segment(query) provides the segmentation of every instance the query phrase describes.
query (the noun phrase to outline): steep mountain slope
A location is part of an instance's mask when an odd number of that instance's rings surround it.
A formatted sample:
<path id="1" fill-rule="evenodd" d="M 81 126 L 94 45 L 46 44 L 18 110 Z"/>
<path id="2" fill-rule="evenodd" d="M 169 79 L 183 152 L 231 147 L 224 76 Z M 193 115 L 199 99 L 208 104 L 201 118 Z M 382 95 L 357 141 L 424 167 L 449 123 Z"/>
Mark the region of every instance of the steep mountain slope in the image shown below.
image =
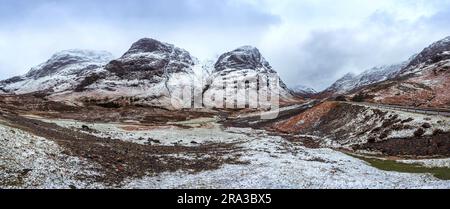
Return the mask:
<path id="1" fill-rule="evenodd" d="M 265 59 L 257 48 L 249 46 L 244 46 L 229 52 L 228 52 L 220 56 L 214 67 L 214 71 L 212 73 L 204 92 L 206 102 L 211 102 L 213 105 L 221 107 L 222 100 L 215 100 L 210 98 L 213 97 L 223 96 L 227 107 L 241 104 L 248 105 L 253 102 L 258 101 L 262 104 L 262 99 L 258 100 L 258 95 L 250 93 L 248 92 L 256 92 L 265 85 L 267 85 L 268 95 L 277 94 L 283 103 L 284 102 L 295 98 L 291 92 L 280 78 L 276 72 Z M 268 85 L 268 83 L 279 81 L 274 85 Z"/>
<path id="2" fill-rule="evenodd" d="M 102 70 L 103 66 L 113 59 L 110 53 L 103 51 L 77 50 L 67 50 L 55 54 L 47 61 L 34 68 L 31 69 L 26 75 L 14 77 L 0 82 L 0 87 L 5 93 L 16 94 L 24 94 L 34 92 L 47 92 L 52 93 L 70 90 L 74 90 L 79 83 L 86 77 L 95 72 Z"/>
<path id="3" fill-rule="evenodd" d="M 435 107 L 450 108 L 450 96 L 449 92 L 450 86 L 450 36 L 433 44 L 426 48 L 420 53 L 404 68 L 399 73 L 399 75 L 393 78 L 361 90 L 356 93 L 363 97 L 368 101 L 382 103 L 426 107 Z"/>

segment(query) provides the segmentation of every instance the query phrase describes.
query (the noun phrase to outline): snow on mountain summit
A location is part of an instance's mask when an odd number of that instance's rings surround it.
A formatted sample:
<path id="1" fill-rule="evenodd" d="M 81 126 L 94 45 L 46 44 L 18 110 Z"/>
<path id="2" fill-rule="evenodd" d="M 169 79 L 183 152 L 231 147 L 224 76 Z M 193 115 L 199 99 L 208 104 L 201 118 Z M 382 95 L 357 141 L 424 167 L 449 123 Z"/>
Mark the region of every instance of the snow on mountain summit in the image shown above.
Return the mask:
<path id="1" fill-rule="evenodd" d="M 395 77 L 399 72 L 402 69 L 408 64 L 408 62 L 404 62 L 399 64 L 391 65 L 380 66 L 369 69 L 358 75 L 352 74 L 354 73 L 349 73 L 345 75 L 340 79 L 335 82 L 332 86 L 325 90 L 325 92 L 331 92 L 334 94 L 344 94 L 356 89 L 386 80 Z"/>
<path id="2" fill-rule="evenodd" d="M 158 76 L 162 76 L 167 73 L 174 73 L 181 72 L 192 73 L 191 67 L 198 62 L 196 58 L 191 56 L 186 50 L 176 47 L 173 45 L 161 42 L 154 39 L 144 38 L 134 43 L 128 51 L 120 58 L 111 62 L 106 66 L 106 70 L 114 73 L 120 77 L 130 79 L 140 79 L 147 78 L 154 75 Z"/>
<path id="3" fill-rule="evenodd" d="M 310 96 L 317 93 L 318 92 L 314 89 L 310 87 L 302 85 L 297 85 L 292 88 L 291 88 L 293 92 L 297 95 L 302 96 Z"/>
<path id="4" fill-rule="evenodd" d="M 413 106 L 448 108 L 450 107 L 450 95 L 448 92 L 450 80 L 450 36 L 443 39 L 432 44 L 424 49 L 418 54 L 412 57 L 407 65 L 391 79 L 382 82 L 361 90 L 357 94 L 364 95 L 367 101 L 373 102 Z"/>
<path id="5" fill-rule="evenodd" d="M 198 78 L 192 69 L 199 63 L 197 59 L 189 54 L 186 50 L 177 47 L 173 45 L 149 38 L 143 38 L 132 44 L 130 48 L 122 57 L 110 61 L 103 69 L 103 71 L 97 72 L 86 78 L 78 86 L 76 92 L 67 92 L 63 94 L 55 95 L 53 98 L 60 101 L 74 101 L 82 104 L 87 102 L 104 103 L 118 105 L 136 105 L 172 108 L 172 97 L 174 91 L 185 87 L 189 87 L 194 83 L 201 86 L 202 82 L 196 82 Z"/>
<path id="6" fill-rule="evenodd" d="M 293 98 L 292 93 L 265 59 L 257 48 L 250 46 L 244 46 L 223 54 L 217 61 L 208 60 L 201 62 L 187 51 L 173 45 L 149 38 L 144 38 L 135 42 L 121 57 L 114 59 L 110 53 L 102 51 L 76 50 L 68 50 L 57 53 L 44 63 L 34 68 L 24 76 L 16 77 L 0 82 L 0 92 L 15 94 L 23 94 L 35 92 L 45 92 L 48 99 L 73 105 L 79 105 L 94 104 L 112 106 L 134 105 L 160 107 L 169 109 L 173 108 L 174 99 L 180 89 L 191 88 L 200 89 L 200 94 L 224 90 L 221 84 L 224 80 L 233 85 L 257 78 L 275 76 L 279 81 L 279 94 L 282 99 L 288 99 Z M 259 89 L 255 82 L 253 88 Z"/>
<path id="7" fill-rule="evenodd" d="M 408 73 L 414 73 L 420 71 L 421 67 L 433 64 L 450 59 L 450 36 L 434 43 L 427 47 L 421 52 L 415 56 L 413 58 L 405 69 L 403 69 L 401 73 L 403 74 Z"/>
<path id="8" fill-rule="evenodd" d="M 55 92 L 63 91 L 71 88 L 77 83 L 79 79 L 95 71 L 100 69 L 114 58 L 109 52 L 103 51 L 83 50 L 73 49 L 71 50 L 67 50 L 56 53 L 47 61 L 31 69 L 28 73 L 23 76 L 14 77 L 0 82 L 0 87 L 6 92 L 20 94 L 28 93 L 40 91 Z"/>
<path id="9" fill-rule="evenodd" d="M 35 78 L 47 76 L 56 73 L 66 70 L 77 71 L 83 70 L 89 66 L 101 66 L 109 62 L 113 57 L 111 53 L 104 51 L 83 50 L 75 49 L 70 50 L 66 50 L 59 52 L 55 54 L 47 61 L 43 63 L 38 66 L 33 68 L 27 73 L 26 77 L 33 77 Z"/>
<path id="10" fill-rule="evenodd" d="M 269 64 L 264 58 L 256 47 L 250 46 L 242 46 L 230 52 L 228 52 L 220 56 L 218 60 L 215 65 L 215 71 L 221 71 L 228 70 L 228 71 L 249 69 L 258 70 L 261 72 L 270 73 L 276 73 Z"/>

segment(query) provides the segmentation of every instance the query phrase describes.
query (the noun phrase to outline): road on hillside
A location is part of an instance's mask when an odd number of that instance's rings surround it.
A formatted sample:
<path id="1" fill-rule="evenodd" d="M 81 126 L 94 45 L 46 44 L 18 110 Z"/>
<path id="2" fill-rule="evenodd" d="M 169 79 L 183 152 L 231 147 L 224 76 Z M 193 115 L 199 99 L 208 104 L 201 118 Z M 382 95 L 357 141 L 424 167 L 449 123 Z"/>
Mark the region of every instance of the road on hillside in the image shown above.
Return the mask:
<path id="1" fill-rule="evenodd" d="M 437 115 L 441 116 L 450 117 L 450 109 L 428 108 L 415 107 L 407 106 L 392 105 L 384 104 L 369 103 L 363 102 L 360 103 L 356 102 L 345 102 L 347 103 L 357 105 L 361 105 L 388 109 L 401 111 L 414 113 L 430 115 Z"/>

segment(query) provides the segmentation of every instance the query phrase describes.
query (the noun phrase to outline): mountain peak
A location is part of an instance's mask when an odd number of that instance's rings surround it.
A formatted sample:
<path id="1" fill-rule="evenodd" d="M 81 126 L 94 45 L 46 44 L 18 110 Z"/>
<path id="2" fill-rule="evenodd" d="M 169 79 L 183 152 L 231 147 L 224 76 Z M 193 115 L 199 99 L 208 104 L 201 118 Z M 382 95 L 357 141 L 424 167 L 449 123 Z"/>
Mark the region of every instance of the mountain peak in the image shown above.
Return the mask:
<path id="1" fill-rule="evenodd" d="M 256 47 L 250 46 L 243 46 L 234 50 L 221 55 L 215 65 L 215 71 L 221 71 L 229 69 L 234 70 L 241 70 L 246 69 L 261 70 L 269 72 L 275 72 Z"/>
<path id="2" fill-rule="evenodd" d="M 108 60 L 112 59 L 113 55 L 110 53 L 106 51 L 98 50 L 75 49 L 67 49 L 69 50 L 64 50 L 56 53 L 52 56 L 50 60 L 54 59 L 58 59 L 66 56 L 69 57 L 73 57 L 83 59 L 97 60 L 95 61 L 102 60 Z"/>
<path id="3" fill-rule="evenodd" d="M 167 52 L 171 51 L 174 47 L 173 45 L 166 43 L 164 43 L 155 39 L 149 38 L 143 38 L 132 44 L 131 48 L 127 51 L 125 55 L 129 54 L 144 53 L 157 52 L 155 51 L 163 52 Z"/>
<path id="4" fill-rule="evenodd" d="M 450 36 L 449 36 L 445 37 L 446 38 L 440 40 L 436 42 L 431 45 L 432 46 L 443 44 L 449 44 L 450 42 Z"/>
<path id="5" fill-rule="evenodd" d="M 303 85 L 297 85 L 291 89 L 295 92 L 294 93 L 302 95 L 302 96 L 310 94 L 316 94 L 317 92 L 316 90 L 310 87 Z"/>
<path id="6" fill-rule="evenodd" d="M 235 51 L 243 51 L 255 53 L 260 53 L 259 49 L 253 46 L 249 45 L 244 45 L 246 46 L 242 46 L 234 50 Z"/>
<path id="7" fill-rule="evenodd" d="M 356 78 L 356 74 L 352 73 L 347 73 L 340 79 L 338 80 L 349 80 L 354 78 L 355 76 Z"/>

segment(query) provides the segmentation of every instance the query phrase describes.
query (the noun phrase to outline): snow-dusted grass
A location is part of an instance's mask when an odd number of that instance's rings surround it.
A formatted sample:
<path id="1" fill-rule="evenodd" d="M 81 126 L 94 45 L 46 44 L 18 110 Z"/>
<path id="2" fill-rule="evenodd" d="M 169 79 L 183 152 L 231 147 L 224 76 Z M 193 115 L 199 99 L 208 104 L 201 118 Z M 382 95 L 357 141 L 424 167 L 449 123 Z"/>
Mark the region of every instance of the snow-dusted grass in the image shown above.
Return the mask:
<path id="1" fill-rule="evenodd" d="M 240 160 L 250 164 L 230 165 L 226 164 L 216 170 L 211 170 L 193 174 L 186 172 L 163 173 L 158 175 L 151 175 L 136 179 L 127 179 L 120 187 L 131 188 L 446 188 L 450 188 L 450 181 L 439 180 L 430 174 L 418 174 L 391 172 L 379 170 L 371 166 L 366 162 L 331 149 L 310 149 L 289 141 L 279 136 L 273 136 L 264 131 L 247 128 L 224 128 L 215 122 L 204 119 L 185 122 L 186 124 L 199 123 L 207 123 L 198 128 L 184 129 L 173 126 L 161 127 L 156 127 L 146 130 L 125 131 L 122 127 L 129 125 L 121 124 L 86 124 L 97 134 L 105 136 L 112 136 L 137 143 L 142 143 L 136 138 L 143 137 L 148 137 L 154 140 L 160 140 L 162 145 L 171 145 L 175 142 L 183 146 L 195 146 L 190 142 L 194 141 L 200 144 L 212 142 L 235 143 L 241 150 L 234 154 L 240 155 Z M 68 175 L 67 179 L 52 180 L 50 184 L 41 184 L 41 187 L 63 187 L 69 183 L 83 187 L 83 183 L 75 182 Z M 64 120 L 48 120 L 61 126 L 71 128 L 79 128 L 86 123 Z M 47 166 L 53 164 L 43 154 L 30 161 L 46 162 Z M 61 163 L 52 165 L 57 169 L 64 170 L 66 165 Z M 79 172 L 81 168 L 72 166 L 70 172 Z M 47 171 L 53 168 L 41 167 L 41 172 Z M 14 139 L 23 138 L 17 132 Z M 92 187 L 94 186 L 84 182 L 84 187 Z M 46 148 L 41 149 L 48 152 L 53 149 Z M 189 158 L 189 153 L 184 156 L 176 156 Z M 32 149 L 38 149 L 30 145 Z M 52 179 L 55 177 L 44 177 Z"/>
<path id="2" fill-rule="evenodd" d="M 130 179 L 125 188 L 450 188 L 450 181 L 439 180 L 428 174 L 412 174 L 382 171 L 370 166 L 365 162 L 342 153 L 328 149 L 310 149 L 291 143 L 280 137 L 270 136 L 264 132 L 247 129 L 232 128 L 224 131 L 230 133 L 247 136 L 241 145 L 245 149 L 241 159 L 251 163 L 247 165 L 226 165 L 217 170 L 208 171 L 195 174 L 188 174 L 183 172 L 171 173 L 166 173 L 153 177 L 145 177 L 141 179 Z"/>
<path id="3" fill-rule="evenodd" d="M 387 171 L 393 171 L 405 173 L 430 173 L 437 178 L 444 180 L 450 180 L 450 168 L 444 167 L 439 167 L 423 166 L 419 164 L 410 162 L 409 163 L 405 163 L 398 161 L 386 159 L 380 159 L 371 157 L 367 157 L 355 156 L 367 162 L 371 165 L 379 169 Z"/>
<path id="4" fill-rule="evenodd" d="M 95 166 L 79 158 L 66 155 L 62 153 L 64 151 L 57 144 L 44 138 L 35 136 L 20 130 L 8 127 L 0 124 L 0 188 L 63 188 L 67 189 L 71 187 L 84 188 L 98 188 L 103 186 L 84 177 L 94 177 L 98 175 L 95 171 Z"/>
<path id="5" fill-rule="evenodd" d="M 357 127 L 359 126 L 354 124 L 373 124 L 377 127 L 381 127 L 383 123 L 391 118 L 390 116 L 396 116 L 397 120 L 404 121 L 409 121 L 407 122 L 403 122 L 400 124 L 411 127 L 406 129 L 397 130 L 390 128 L 391 132 L 387 136 L 385 139 L 398 138 L 406 138 L 413 137 L 414 133 L 417 129 L 421 128 L 425 131 L 424 135 L 432 135 L 434 131 L 438 129 L 446 132 L 450 132 L 450 118 L 442 116 L 436 115 L 428 115 L 420 114 L 388 109 L 381 107 L 373 107 L 373 106 L 361 103 L 352 103 L 352 105 L 357 105 L 362 106 L 368 108 L 360 114 L 349 123 L 342 127 L 356 126 Z M 372 136 L 369 133 L 357 136 L 358 140 L 350 140 L 353 142 L 363 142 Z M 387 113 L 381 120 L 377 117 L 374 117 L 375 113 L 374 110 L 380 110 Z M 421 127 L 425 124 L 428 124 L 432 127 L 426 128 Z M 355 130 L 355 134 L 356 132 L 359 130 Z M 412 119 L 410 121 L 407 119 Z"/>
<path id="6" fill-rule="evenodd" d="M 400 162 L 410 164 L 418 164 L 427 167 L 431 168 L 435 167 L 444 168 L 450 168 L 450 158 L 447 158 L 443 159 L 432 159 L 414 160 L 398 160 L 398 162 Z"/>
<path id="7" fill-rule="evenodd" d="M 89 123 L 72 120 L 54 119 L 41 119 L 42 121 L 56 124 L 62 127 L 73 129 L 81 129 L 83 125 L 88 126 L 91 131 L 84 131 L 99 137 L 116 139 L 145 145 L 150 143 L 150 144 L 170 146 L 178 145 L 181 146 L 196 146 L 207 143 L 231 143 L 237 140 L 242 140 L 242 137 L 236 137 L 235 135 L 222 131 L 222 127 L 216 123 L 217 118 L 204 118 L 181 122 L 175 123 L 171 125 L 155 127 L 148 127 L 137 125 L 130 125 L 114 123 Z M 195 127 L 199 128 L 191 129 L 181 128 L 174 125 L 181 125 Z M 134 130 L 125 130 L 129 128 Z M 158 140 L 158 144 L 154 142 Z"/>

